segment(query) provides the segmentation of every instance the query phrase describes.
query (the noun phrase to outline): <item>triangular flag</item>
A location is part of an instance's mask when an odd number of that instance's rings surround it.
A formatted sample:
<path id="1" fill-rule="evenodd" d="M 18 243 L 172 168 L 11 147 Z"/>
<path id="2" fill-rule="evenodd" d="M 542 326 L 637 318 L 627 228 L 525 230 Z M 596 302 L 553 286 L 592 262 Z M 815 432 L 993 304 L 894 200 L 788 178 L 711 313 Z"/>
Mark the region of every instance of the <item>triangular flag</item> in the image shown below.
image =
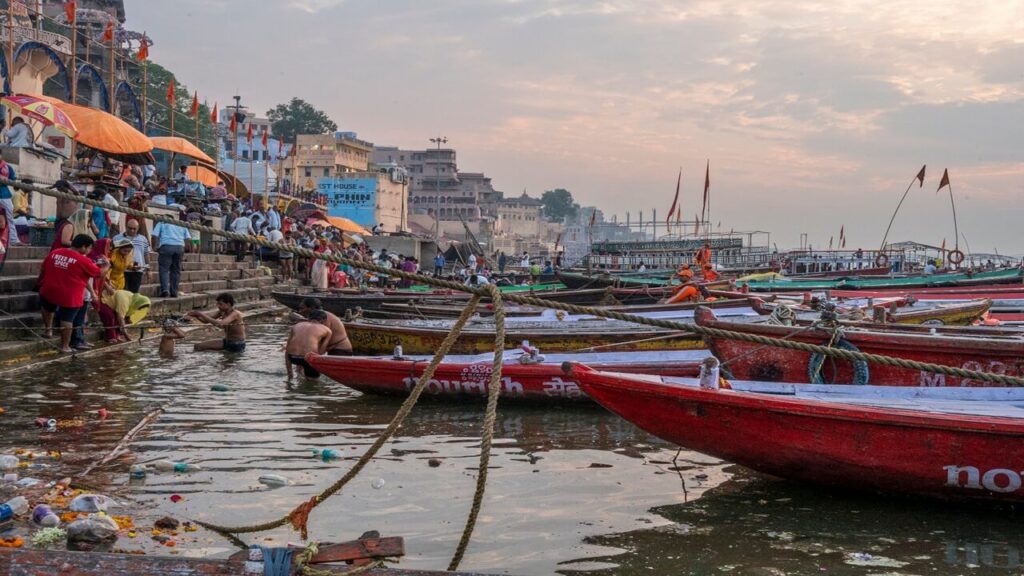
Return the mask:
<path id="1" fill-rule="evenodd" d="M 268 143 L 268 132 L 265 128 L 262 134 L 261 143 L 265 151 L 266 149 L 267 151 Z"/>
<path id="2" fill-rule="evenodd" d="M 944 237 L 941 246 L 941 253 L 945 254 L 946 250 L 946 240 Z"/>
<path id="3" fill-rule="evenodd" d="M 251 122 L 250 122 L 248 126 L 246 136 L 246 140 L 250 143 L 252 142 L 253 138 L 253 126 Z"/>
<path id="4" fill-rule="evenodd" d="M 923 187 L 923 183 L 925 175 L 926 165 L 923 165 L 916 177 L 919 181 L 919 188 Z"/>
<path id="5" fill-rule="evenodd" d="M 678 201 L 680 192 L 681 180 L 681 167 L 677 179 L 677 185 L 675 194 L 673 202 L 666 218 L 666 226 L 671 233 L 671 220 L 673 212 L 676 212 L 678 207 Z"/>
<path id="6" fill-rule="evenodd" d="M 198 95 L 197 90 L 194 94 L 194 97 L 191 109 L 191 113 L 192 117 L 198 119 L 199 106 Z"/>
<path id="7" fill-rule="evenodd" d="M 173 107 L 174 107 L 176 103 L 175 86 L 175 81 L 173 77 L 172 77 L 166 94 L 166 98 L 168 103 Z"/>
<path id="8" fill-rule="evenodd" d="M 699 218 L 695 213 L 695 226 L 694 235 L 698 235 L 700 227 L 700 222 Z"/>
<path id="9" fill-rule="evenodd" d="M 144 36 L 140 42 L 140 46 L 136 56 L 137 60 L 141 62 L 149 59 L 149 46 L 148 39 Z"/>
<path id="10" fill-rule="evenodd" d="M 554 245 L 557 251 L 557 247 L 559 246 L 562 235 L 562 234 L 560 231 L 556 237 L 556 239 Z"/>
<path id="11" fill-rule="evenodd" d="M 102 38 L 102 42 L 112 42 L 114 37 L 114 29 L 113 20 L 109 20 L 106 25 Z"/>
<path id="12" fill-rule="evenodd" d="M 829 245 L 829 250 L 832 250 L 833 246 L 833 241 L 834 237 L 830 236 Z"/>
<path id="13" fill-rule="evenodd" d="M 709 198 L 709 189 L 710 185 L 709 172 L 709 159 L 706 166 L 706 173 L 703 198 L 703 203 L 701 215 L 703 219 L 708 204 Z"/>
<path id="14" fill-rule="evenodd" d="M 232 113 L 230 121 L 230 133 L 233 135 L 237 133 L 237 119 L 236 114 Z"/>
<path id="15" fill-rule="evenodd" d="M 76 22 L 77 4 L 76 0 L 70 0 L 64 3 L 64 7 L 67 20 L 70 25 L 74 25 Z"/>
<path id="16" fill-rule="evenodd" d="M 211 125 L 212 124 L 217 124 L 218 122 L 218 107 L 216 101 L 210 116 Z"/>
<path id="17" fill-rule="evenodd" d="M 950 185 L 950 181 L 948 173 L 948 169 L 944 169 L 943 175 L 941 179 L 940 184 L 936 192 L 941 191 L 942 188 Z"/>
<path id="18" fill-rule="evenodd" d="M 677 223 L 681 223 L 681 206 L 677 208 L 676 215 L 676 221 Z"/>

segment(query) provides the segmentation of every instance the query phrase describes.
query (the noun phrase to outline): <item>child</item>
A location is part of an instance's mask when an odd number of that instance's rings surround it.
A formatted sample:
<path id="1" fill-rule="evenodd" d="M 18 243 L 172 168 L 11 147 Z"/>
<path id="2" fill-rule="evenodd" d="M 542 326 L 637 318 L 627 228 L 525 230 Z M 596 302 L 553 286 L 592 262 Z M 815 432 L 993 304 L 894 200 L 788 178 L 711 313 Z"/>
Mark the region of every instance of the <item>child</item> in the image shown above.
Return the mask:
<path id="1" fill-rule="evenodd" d="M 175 341 L 186 337 L 185 333 L 181 330 L 177 321 L 172 318 L 166 318 L 163 323 L 163 327 L 164 333 L 161 338 L 159 348 L 159 354 L 163 357 L 173 357 L 175 350 Z"/>

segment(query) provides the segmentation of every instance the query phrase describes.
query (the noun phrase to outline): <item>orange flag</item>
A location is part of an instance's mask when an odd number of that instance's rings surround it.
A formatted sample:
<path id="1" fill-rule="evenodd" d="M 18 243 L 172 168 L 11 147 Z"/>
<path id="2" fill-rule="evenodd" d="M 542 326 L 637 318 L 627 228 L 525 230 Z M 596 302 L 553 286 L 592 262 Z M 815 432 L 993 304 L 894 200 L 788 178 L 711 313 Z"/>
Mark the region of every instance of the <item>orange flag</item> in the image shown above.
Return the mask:
<path id="1" fill-rule="evenodd" d="M 251 121 L 249 125 L 248 125 L 246 137 L 247 141 L 251 144 L 251 143 L 253 139 L 253 127 Z"/>
<path id="2" fill-rule="evenodd" d="M 191 114 L 194 118 L 198 119 L 198 114 L 200 106 L 199 104 L 197 90 L 194 94 L 194 97 L 191 109 Z"/>
<path id="3" fill-rule="evenodd" d="M 940 182 L 940 184 L 936 192 L 937 194 L 943 188 L 950 185 L 950 181 L 948 173 L 948 169 L 944 169 L 944 172 Z"/>
<path id="4" fill-rule="evenodd" d="M 175 81 L 172 76 L 166 95 L 167 102 L 173 107 L 176 103 L 175 88 Z"/>
<path id="5" fill-rule="evenodd" d="M 672 214 L 677 211 L 678 205 L 678 201 L 680 192 L 681 180 L 681 167 L 679 173 L 677 180 L 677 185 L 675 194 L 673 202 L 666 218 L 666 225 L 670 232 L 671 230 L 671 222 Z"/>
<path id="6" fill-rule="evenodd" d="M 64 7 L 67 20 L 70 25 L 74 25 L 76 21 L 77 4 L 76 0 L 70 0 L 64 3 Z"/>
<path id="7" fill-rule="evenodd" d="M 149 56 L 149 45 L 147 39 L 144 37 L 141 42 L 140 47 L 138 51 L 136 56 L 138 61 L 144 61 L 148 60 Z"/>
<path id="8" fill-rule="evenodd" d="M 218 122 L 218 107 L 216 102 L 211 113 L 210 120 L 212 124 L 217 124 Z"/>
<path id="9" fill-rule="evenodd" d="M 925 175 L 926 165 L 923 165 L 920 171 L 917 175 L 916 177 L 919 181 L 919 188 L 923 187 L 923 183 Z"/>
<path id="10" fill-rule="evenodd" d="M 234 113 L 232 113 L 230 123 L 230 131 L 232 135 L 236 134 L 237 132 L 237 119 Z"/>
<path id="11" fill-rule="evenodd" d="M 267 151 L 268 141 L 268 131 L 265 129 L 262 134 L 261 143 L 265 151 L 266 149 Z"/>
<path id="12" fill-rule="evenodd" d="M 592 227 L 595 225 L 596 221 L 596 207 L 592 212 L 591 218 L 590 219 L 589 226 Z"/>
<path id="13" fill-rule="evenodd" d="M 102 39 L 103 42 L 112 42 L 114 37 L 114 29 L 113 20 L 108 21 L 103 34 Z"/>

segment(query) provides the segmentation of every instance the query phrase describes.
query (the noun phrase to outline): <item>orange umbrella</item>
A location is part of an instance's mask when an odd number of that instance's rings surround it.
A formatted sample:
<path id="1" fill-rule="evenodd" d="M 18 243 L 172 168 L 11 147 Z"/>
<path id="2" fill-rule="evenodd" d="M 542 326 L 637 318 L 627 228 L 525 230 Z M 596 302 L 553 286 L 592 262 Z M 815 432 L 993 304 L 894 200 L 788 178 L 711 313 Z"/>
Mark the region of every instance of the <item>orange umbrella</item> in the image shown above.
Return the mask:
<path id="1" fill-rule="evenodd" d="M 180 154 L 214 165 L 214 160 L 196 146 L 184 138 L 176 137 L 148 137 L 155 148 Z"/>
<path id="2" fill-rule="evenodd" d="M 326 220 L 333 226 L 345 232 L 363 235 L 370 235 L 371 232 L 355 222 L 347 218 L 334 216 L 327 216 Z"/>
<path id="3" fill-rule="evenodd" d="M 154 161 L 151 154 L 154 147 L 149 138 L 116 116 L 99 110 L 64 102 L 58 99 L 39 95 L 28 95 L 53 104 L 71 119 L 78 131 L 75 141 L 102 152 L 111 157 L 122 159 L 130 163 L 150 163 Z"/>
<path id="4" fill-rule="evenodd" d="M 0 98 L 0 104 L 12 109 L 15 113 L 53 127 L 69 137 L 74 138 L 78 131 L 73 121 L 61 110 L 52 103 L 35 97 L 22 95 L 13 95 Z"/>
<path id="5" fill-rule="evenodd" d="M 216 186 L 219 180 L 225 182 L 229 191 L 235 188 L 231 184 L 233 177 L 231 174 L 220 171 L 215 171 L 212 167 L 196 164 L 187 167 L 186 174 L 191 180 L 199 182 L 205 186 L 210 187 Z M 240 179 L 237 183 L 237 188 L 241 197 L 247 196 L 249 193 L 248 189 Z"/>

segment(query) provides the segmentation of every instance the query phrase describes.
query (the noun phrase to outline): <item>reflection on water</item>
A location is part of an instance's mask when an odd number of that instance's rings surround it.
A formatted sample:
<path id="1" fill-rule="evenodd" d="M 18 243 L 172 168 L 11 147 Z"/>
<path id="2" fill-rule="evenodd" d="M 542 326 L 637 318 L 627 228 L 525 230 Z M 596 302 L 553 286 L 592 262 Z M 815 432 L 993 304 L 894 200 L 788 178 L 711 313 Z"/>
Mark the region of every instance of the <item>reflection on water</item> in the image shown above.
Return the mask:
<path id="1" fill-rule="evenodd" d="M 1013 514 L 936 503 L 853 496 L 757 477 L 699 454 L 683 451 L 674 465 L 675 449 L 598 408 L 504 406 L 500 406 L 489 485 L 477 530 L 463 567 L 480 571 L 525 574 L 787 574 L 991 574 L 1021 571 L 1022 530 Z M 395 399 L 362 396 L 331 381 L 287 384 L 279 349 L 284 329 L 256 330 L 245 355 L 193 354 L 182 345 L 175 360 L 163 360 L 152 347 L 20 372 L 3 383 L 0 453 L 15 447 L 65 451 L 63 460 L 41 459 L 19 473 L 48 479 L 77 473 L 109 451 L 147 411 L 161 406 L 166 412 L 131 445 L 130 453 L 89 475 L 84 481 L 128 502 L 148 519 L 165 514 L 241 525 L 278 517 L 340 477 L 386 425 L 400 404 Z M 370 529 L 406 537 L 407 553 L 401 567 L 438 569 L 446 566 L 462 528 L 473 490 L 483 405 L 425 401 L 416 407 L 396 437 L 355 481 L 311 515 L 310 533 L 319 540 L 347 541 Z M 142 482 L 128 483 L 129 465 L 161 459 L 199 463 L 204 469 L 190 474 L 151 474 Z M 227 555 L 232 549 L 223 539 L 199 532 L 181 553 Z M 296 541 L 297 535 L 287 530 L 245 536 L 249 543 Z M 53 434 L 31 424 L 39 415 L 68 422 Z M 257 482 L 261 474 L 284 475 L 290 485 L 272 490 Z M 312 457 L 312 449 L 327 447 L 340 451 L 344 458 L 328 462 Z M 148 538 L 117 542 L 123 548 L 145 547 Z M 102 406 L 112 414 L 102 423 L 94 414 Z M 228 392 L 211 391 L 212 384 L 226 384 Z M 183 495 L 183 502 L 171 503 L 170 494 Z"/>
<path id="2" fill-rule="evenodd" d="M 936 501 L 852 494 L 761 477 L 729 466 L 735 477 L 688 504 L 660 506 L 652 510 L 672 523 L 663 526 L 588 538 L 589 543 L 630 551 L 603 559 L 620 566 L 596 574 L 659 574 L 702 575 L 716 573 L 744 575 L 850 574 L 1020 574 L 1024 536 L 1020 528 L 1020 518 L 1012 509 L 948 503 Z M 564 574 L 578 573 L 571 561 L 560 568 Z"/>
<path id="3" fill-rule="evenodd" d="M 394 399 L 363 396 L 331 381 L 287 383 L 279 347 L 285 333 L 282 328 L 255 333 L 245 355 L 191 354 L 183 344 L 174 360 L 162 360 L 152 347 L 23 372 L 5 388 L 5 395 L 22 400 L 5 404 L 2 446 L 65 450 L 65 458 L 39 474 L 46 478 L 79 472 L 108 451 L 148 410 L 161 406 L 166 412 L 131 445 L 131 453 L 90 475 L 88 484 L 108 487 L 109 494 L 129 498 L 151 517 L 166 514 L 240 525 L 277 517 L 333 482 L 359 457 L 391 419 L 400 403 Z M 683 452 L 679 462 L 689 480 L 686 494 L 670 462 L 677 450 L 598 408 L 500 406 L 487 494 L 472 545 L 463 565 L 468 569 L 521 574 L 554 574 L 560 561 L 614 553 L 614 549 L 585 543 L 584 538 L 664 523 L 650 508 L 691 498 L 728 477 L 714 458 Z M 405 537 L 408 555 L 399 565 L 411 568 L 444 568 L 461 532 L 474 487 L 483 403 L 455 405 L 426 400 L 413 411 L 395 438 L 355 481 L 311 515 L 310 531 L 316 539 L 349 540 L 370 529 Z M 127 471 L 133 462 L 151 462 L 162 459 L 198 463 L 203 470 L 187 474 L 151 474 L 142 482 L 129 482 Z M 29 424 L 37 415 L 69 420 L 94 412 L 102 406 L 112 413 L 110 421 L 84 421 L 81 427 L 49 433 Z M 245 537 L 250 542 L 298 540 L 294 532 L 282 530 Z M 200 539 L 198 552 L 227 554 L 231 547 L 219 539 Z M 290 485 L 270 490 L 257 481 L 267 473 L 286 477 Z M 311 456 L 314 448 L 334 448 L 344 458 L 327 462 Z M 228 392 L 211 391 L 212 384 L 226 384 Z M 171 493 L 185 497 L 177 505 L 168 501 Z M 142 542 L 121 542 L 117 545 L 131 549 Z"/>

